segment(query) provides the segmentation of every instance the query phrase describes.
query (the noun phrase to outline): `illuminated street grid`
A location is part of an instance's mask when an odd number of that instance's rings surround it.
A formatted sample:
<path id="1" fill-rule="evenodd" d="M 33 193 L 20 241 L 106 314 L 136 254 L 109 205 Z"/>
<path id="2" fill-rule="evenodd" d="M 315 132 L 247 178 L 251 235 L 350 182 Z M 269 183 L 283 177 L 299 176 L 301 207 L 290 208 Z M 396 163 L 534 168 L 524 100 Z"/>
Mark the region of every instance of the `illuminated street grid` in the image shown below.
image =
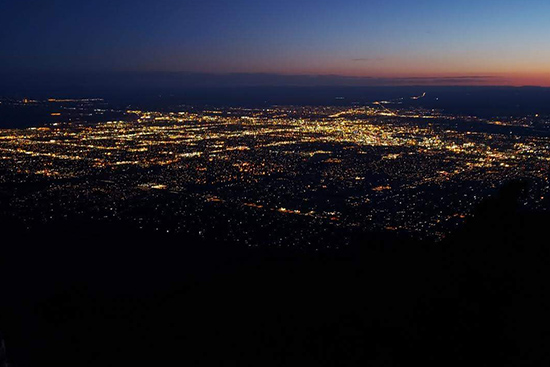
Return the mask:
<path id="1" fill-rule="evenodd" d="M 268 109 L 224 109 L 170 113 L 130 111 L 136 118 L 130 122 L 109 122 L 90 125 L 79 123 L 15 130 L 0 130 L 0 153 L 1 185 L 20 188 L 10 199 L 9 210 L 30 224 L 81 215 L 103 220 L 123 219 L 164 231 L 207 233 L 223 221 L 227 237 L 254 246 L 262 243 L 278 246 L 308 245 L 309 238 L 342 230 L 393 231 L 423 238 L 440 238 L 461 224 L 474 207 L 504 182 L 516 178 L 527 179 L 531 184 L 530 194 L 522 205 L 541 210 L 541 203 L 549 194 L 550 137 L 531 128 L 527 120 L 489 121 L 472 117 L 446 116 L 434 111 L 395 108 L 376 103 L 369 107 L 275 107 Z M 475 128 L 460 129 L 465 123 Z"/>

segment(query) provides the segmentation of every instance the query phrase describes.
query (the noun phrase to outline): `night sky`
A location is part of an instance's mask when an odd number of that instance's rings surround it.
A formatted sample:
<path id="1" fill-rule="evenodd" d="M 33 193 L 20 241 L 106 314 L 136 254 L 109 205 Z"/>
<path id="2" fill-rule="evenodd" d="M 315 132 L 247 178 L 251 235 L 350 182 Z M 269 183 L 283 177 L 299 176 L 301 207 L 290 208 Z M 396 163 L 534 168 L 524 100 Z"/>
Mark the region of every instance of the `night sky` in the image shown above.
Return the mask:
<path id="1" fill-rule="evenodd" d="M 408 83 L 414 84 L 423 78 L 449 78 L 454 81 L 463 79 L 468 84 L 503 85 L 550 85 L 550 0 L 469 0 L 455 1 L 417 0 L 315 0 L 234 0 L 230 1 L 212 0 L 191 1 L 163 0 L 105 0 L 85 1 L 5 0 L 0 3 L 0 46 L 0 71 L 5 73 L 24 72 L 168 72 L 215 73 L 263 73 L 293 75 L 336 75 L 380 78 L 386 80 L 393 78 L 410 78 Z"/>

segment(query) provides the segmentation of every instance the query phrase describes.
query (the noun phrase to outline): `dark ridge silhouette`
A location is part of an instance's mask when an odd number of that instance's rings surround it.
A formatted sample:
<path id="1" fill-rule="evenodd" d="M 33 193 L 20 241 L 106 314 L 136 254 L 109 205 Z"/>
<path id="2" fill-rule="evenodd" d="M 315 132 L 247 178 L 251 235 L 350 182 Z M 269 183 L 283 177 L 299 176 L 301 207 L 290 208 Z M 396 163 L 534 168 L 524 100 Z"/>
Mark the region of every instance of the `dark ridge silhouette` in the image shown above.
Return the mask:
<path id="1" fill-rule="evenodd" d="M 3 339 L 1 333 L 0 336 L 0 367 L 8 367 L 6 351 L 4 339 Z"/>
<path id="2" fill-rule="evenodd" d="M 2 221 L 2 302 L 0 308 L 0 326 L 10 345 L 10 359 L 19 366 L 187 365 L 194 366 L 407 366 L 418 363 L 426 366 L 503 365 L 541 366 L 550 364 L 549 282 L 548 214 L 521 211 L 517 200 L 527 188 L 524 183 L 506 184 L 498 195 L 483 202 L 463 228 L 440 243 L 424 242 L 383 234 L 359 238 L 346 249 L 324 251 L 249 249 L 229 242 L 139 231 L 126 224 L 64 223 L 27 233 L 15 222 Z M 8 241 L 8 234 L 17 235 Z"/>

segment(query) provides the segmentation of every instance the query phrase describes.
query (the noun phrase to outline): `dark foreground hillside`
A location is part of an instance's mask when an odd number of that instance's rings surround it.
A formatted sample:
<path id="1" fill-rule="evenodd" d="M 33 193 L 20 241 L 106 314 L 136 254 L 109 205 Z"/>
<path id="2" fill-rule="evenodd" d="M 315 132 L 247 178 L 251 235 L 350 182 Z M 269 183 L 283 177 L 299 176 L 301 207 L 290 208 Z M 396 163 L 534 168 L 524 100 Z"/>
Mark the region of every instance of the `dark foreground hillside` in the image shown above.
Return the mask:
<path id="1" fill-rule="evenodd" d="M 358 241 L 345 250 L 316 253 L 244 249 L 232 243 L 210 243 L 202 239 L 177 237 L 137 231 L 121 223 L 109 226 L 92 223 L 64 223 L 27 233 L 7 217 L 2 221 L 1 254 L 0 330 L 6 342 L 7 358 L 15 366 L 33 367 L 178 365 L 185 366 L 392 366 L 428 365 L 545 366 L 550 365 L 550 325 L 547 315 L 550 308 L 550 254 L 548 244 L 548 214 L 521 212 L 515 205 L 522 188 L 520 184 L 506 186 L 499 196 L 485 202 L 462 230 L 441 243 L 425 243 L 377 234 Z"/>

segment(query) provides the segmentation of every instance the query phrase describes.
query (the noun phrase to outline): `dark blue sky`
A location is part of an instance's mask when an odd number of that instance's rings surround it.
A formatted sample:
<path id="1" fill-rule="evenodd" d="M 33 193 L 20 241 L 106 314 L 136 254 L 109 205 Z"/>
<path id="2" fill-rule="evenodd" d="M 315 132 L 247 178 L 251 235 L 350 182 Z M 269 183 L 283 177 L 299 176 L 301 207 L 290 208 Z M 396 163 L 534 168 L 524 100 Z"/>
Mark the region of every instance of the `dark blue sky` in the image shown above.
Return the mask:
<path id="1" fill-rule="evenodd" d="M 335 74 L 384 78 L 491 76 L 481 84 L 527 84 L 550 85 L 550 1 L 530 0 L 465 0 L 461 1 L 407 0 L 325 0 L 279 1 L 239 0 L 229 1 L 213 0 L 191 1 L 161 0 L 153 1 L 105 0 L 87 1 L 3 0 L 0 4 L 0 46 L 0 68 L 4 71 L 67 71 L 76 72 L 105 71 L 177 71 L 223 73 Z"/>

